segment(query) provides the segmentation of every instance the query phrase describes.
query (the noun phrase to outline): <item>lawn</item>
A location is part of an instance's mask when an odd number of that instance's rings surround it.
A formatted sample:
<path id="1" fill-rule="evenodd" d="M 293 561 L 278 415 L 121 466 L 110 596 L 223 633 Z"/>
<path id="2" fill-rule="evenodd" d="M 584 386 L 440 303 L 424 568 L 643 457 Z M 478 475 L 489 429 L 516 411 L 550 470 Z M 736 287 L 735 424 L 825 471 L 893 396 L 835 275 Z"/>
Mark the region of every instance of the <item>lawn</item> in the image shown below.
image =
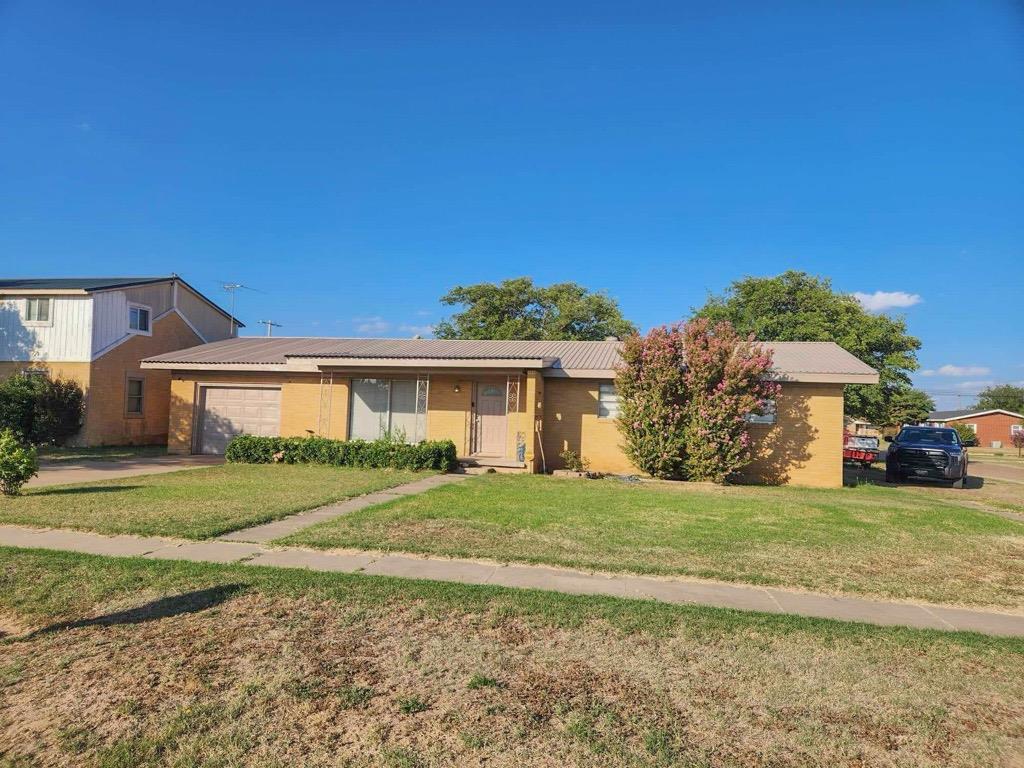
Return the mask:
<path id="1" fill-rule="evenodd" d="M 53 446 L 39 448 L 39 459 L 50 462 L 66 462 L 71 463 L 83 461 L 119 461 L 140 458 L 162 457 L 167 455 L 167 445 L 158 445 L 124 446 L 74 447 L 61 447 Z"/>
<path id="2" fill-rule="evenodd" d="M 108 534 L 158 535 L 202 539 L 257 524 L 344 499 L 408 482 L 424 474 L 394 470 L 371 470 L 305 465 L 228 465 L 96 482 L 27 489 L 21 497 L 0 497 L 0 523 L 82 529 Z"/>
<path id="3" fill-rule="evenodd" d="M 628 484 L 618 480 L 582 481 L 533 476 L 489 475 L 360 511 L 297 533 L 278 543 L 324 548 L 357 548 L 560 565 L 610 571 L 689 575 L 729 581 L 797 587 L 836 593 L 853 593 L 945 603 L 995 606 L 1024 611 L 1024 524 L 957 503 L 953 497 L 908 489 L 871 486 L 837 489 L 741 487 L 720 488 L 682 484 Z"/>
<path id="4" fill-rule="evenodd" d="M 166 765 L 303 766 L 632 766 L 917 766 L 1012 765 L 1024 732 L 1024 642 L 602 598 L 359 576 L 0 549 L 0 642 L 0 765 L 162 766 Z"/>

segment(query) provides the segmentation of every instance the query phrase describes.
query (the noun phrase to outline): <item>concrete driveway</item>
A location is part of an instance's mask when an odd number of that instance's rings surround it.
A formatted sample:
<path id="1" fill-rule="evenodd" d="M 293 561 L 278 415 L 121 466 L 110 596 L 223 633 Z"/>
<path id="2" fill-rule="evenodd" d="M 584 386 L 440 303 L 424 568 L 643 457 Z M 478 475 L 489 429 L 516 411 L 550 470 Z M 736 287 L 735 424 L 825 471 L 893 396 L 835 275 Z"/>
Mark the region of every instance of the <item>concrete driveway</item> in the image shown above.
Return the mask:
<path id="1" fill-rule="evenodd" d="M 27 483 L 27 488 L 55 485 L 72 484 L 109 479 L 117 479 L 142 475 L 166 473 L 199 467 L 213 466 L 223 464 L 224 460 L 222 456 L 161 456 L 113 461 L 105 460 L 70 462 L 51 462 L 41 461 L 38 475 Z"/>
<path id="2" fill-rule="evenodd" d="M 993 461 L 971 460 L 969 464 L 969 474 L 984 478 L 1001 480 L 1009 482 L 1024 484 L 1024 464 L 997 463 Z M 1021 493 L 1024 495 L 1024 488 Z"/>

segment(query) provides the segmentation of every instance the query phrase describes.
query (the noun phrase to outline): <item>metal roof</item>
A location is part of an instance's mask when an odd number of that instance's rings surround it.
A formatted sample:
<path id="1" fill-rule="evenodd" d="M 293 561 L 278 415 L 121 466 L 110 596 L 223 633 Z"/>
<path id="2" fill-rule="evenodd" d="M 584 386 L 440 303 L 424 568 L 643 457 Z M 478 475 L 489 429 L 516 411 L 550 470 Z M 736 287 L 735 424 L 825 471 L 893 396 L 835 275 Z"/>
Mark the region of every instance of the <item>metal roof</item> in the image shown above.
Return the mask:
<path id="1" fill-rule="evenodd" d="M 144 362 L 155 365 L 166 364 L 170 367 L 236 365 L 279 367 L 303 359 L 337 359 L 340 366 L 344 359 L 379 360 L 383 366 L 390 360 L 428 360 L 467 361 L 467 368 L 474 361 L 502 361 L 543 360 L 545 368 L 584 371 L 611 371 L 619 362 L 622 343 L 618 341 L 536 341 L 332 338 L 287 337 L 243 337 L 210 343 L 149 358 Z M 775 371 L 781 375 L 876 376 L 875 370 L 832 342 L 771 342 L 763 345 L 772 351 Z"/>
<path id="2" fill-rule="evenodd" d="M 17 290 L 79 290 L 92 291 L 113 288 L 120 288 L 174 280 L 174 275 L 164 277 L 111 277 L 73 278 L 38 278 L 0 279 L 0 290 L 8 291 Z"/>
<path id="3" fill-rule="evenodd" d="M 967 417 L 989 415 L 989 414 L 1000 413 L 1024 419 L 1024 415 L 1004 409 L 981 409 L 976 408 L 972 409 L 947 410 L 939 411 L 933 411 L 928 414 L 927 421 L 942 421 L 953 420 Z"/>

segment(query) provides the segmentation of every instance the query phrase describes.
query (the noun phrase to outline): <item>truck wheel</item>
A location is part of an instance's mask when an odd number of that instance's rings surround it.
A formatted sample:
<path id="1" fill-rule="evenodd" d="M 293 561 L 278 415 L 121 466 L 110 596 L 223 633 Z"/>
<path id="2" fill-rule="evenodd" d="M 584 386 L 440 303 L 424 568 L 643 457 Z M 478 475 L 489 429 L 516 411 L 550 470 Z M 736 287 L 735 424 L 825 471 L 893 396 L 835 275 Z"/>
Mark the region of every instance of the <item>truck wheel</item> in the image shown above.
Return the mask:
<path id="1" fill-rule="evenodd" d="M 885 481 L 888 483 L 898 483 L 898 477 L 896 472 L 886 467 L 885 476 Z"/>
<path id="2" fill-rule="evenodd" d="M 965 486 L 966 477 L 966 473 L 957 480 L 953 481 L 952 486 L 956 489 L 963 489 Z"/>

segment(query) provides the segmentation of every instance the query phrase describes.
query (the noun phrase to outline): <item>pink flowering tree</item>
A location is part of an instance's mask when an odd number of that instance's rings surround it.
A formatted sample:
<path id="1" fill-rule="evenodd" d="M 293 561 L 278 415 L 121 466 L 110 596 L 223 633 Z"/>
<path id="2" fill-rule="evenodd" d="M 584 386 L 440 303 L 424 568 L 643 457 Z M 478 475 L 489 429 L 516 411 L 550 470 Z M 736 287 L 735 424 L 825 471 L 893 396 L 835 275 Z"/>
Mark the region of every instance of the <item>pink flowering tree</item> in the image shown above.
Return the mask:
<path id="1" fill-rule="evenodd" d="M 741 337 L 730 323 L 724 321 L 713 325 L 706 318 L 697 318 L 686 325 L 683 331 L 687 365 L 684 378 L 688 400 L 685 407 L 685 473 L 688 479 L 724 483 L 749 464 L 753 456 L 747 416 L 752 413 L 763 413 L 779 392 L 779 385 L 767 378 L 772 365 L 771 354 L 749 337 Z"/>
<path id="2" fill-rule="evenodd" d="M 646 336 L 634 335 L 626 339 L 622 354 L 622 361 L 617 371 L 616 388 L 619 405 L 619 428 L 624 440 L 624 450 L 633 465 L 651 476 L 666 479 L 683 478 L 686 459 L 685 420 L 684 415 L 687 401 L 683 326 L 677 324 L 653 329 Z"/>
<path id="3" fill-rule="evenodd" d="M 1011 440 L 1012 445 L 1018 449 L 1018 457 L 1021 457 L 1022 453 L 1024 450 L 1024 429 L 1012 431 Z M 1021 426 L 1024 426 L 1023 422 Z"/>

